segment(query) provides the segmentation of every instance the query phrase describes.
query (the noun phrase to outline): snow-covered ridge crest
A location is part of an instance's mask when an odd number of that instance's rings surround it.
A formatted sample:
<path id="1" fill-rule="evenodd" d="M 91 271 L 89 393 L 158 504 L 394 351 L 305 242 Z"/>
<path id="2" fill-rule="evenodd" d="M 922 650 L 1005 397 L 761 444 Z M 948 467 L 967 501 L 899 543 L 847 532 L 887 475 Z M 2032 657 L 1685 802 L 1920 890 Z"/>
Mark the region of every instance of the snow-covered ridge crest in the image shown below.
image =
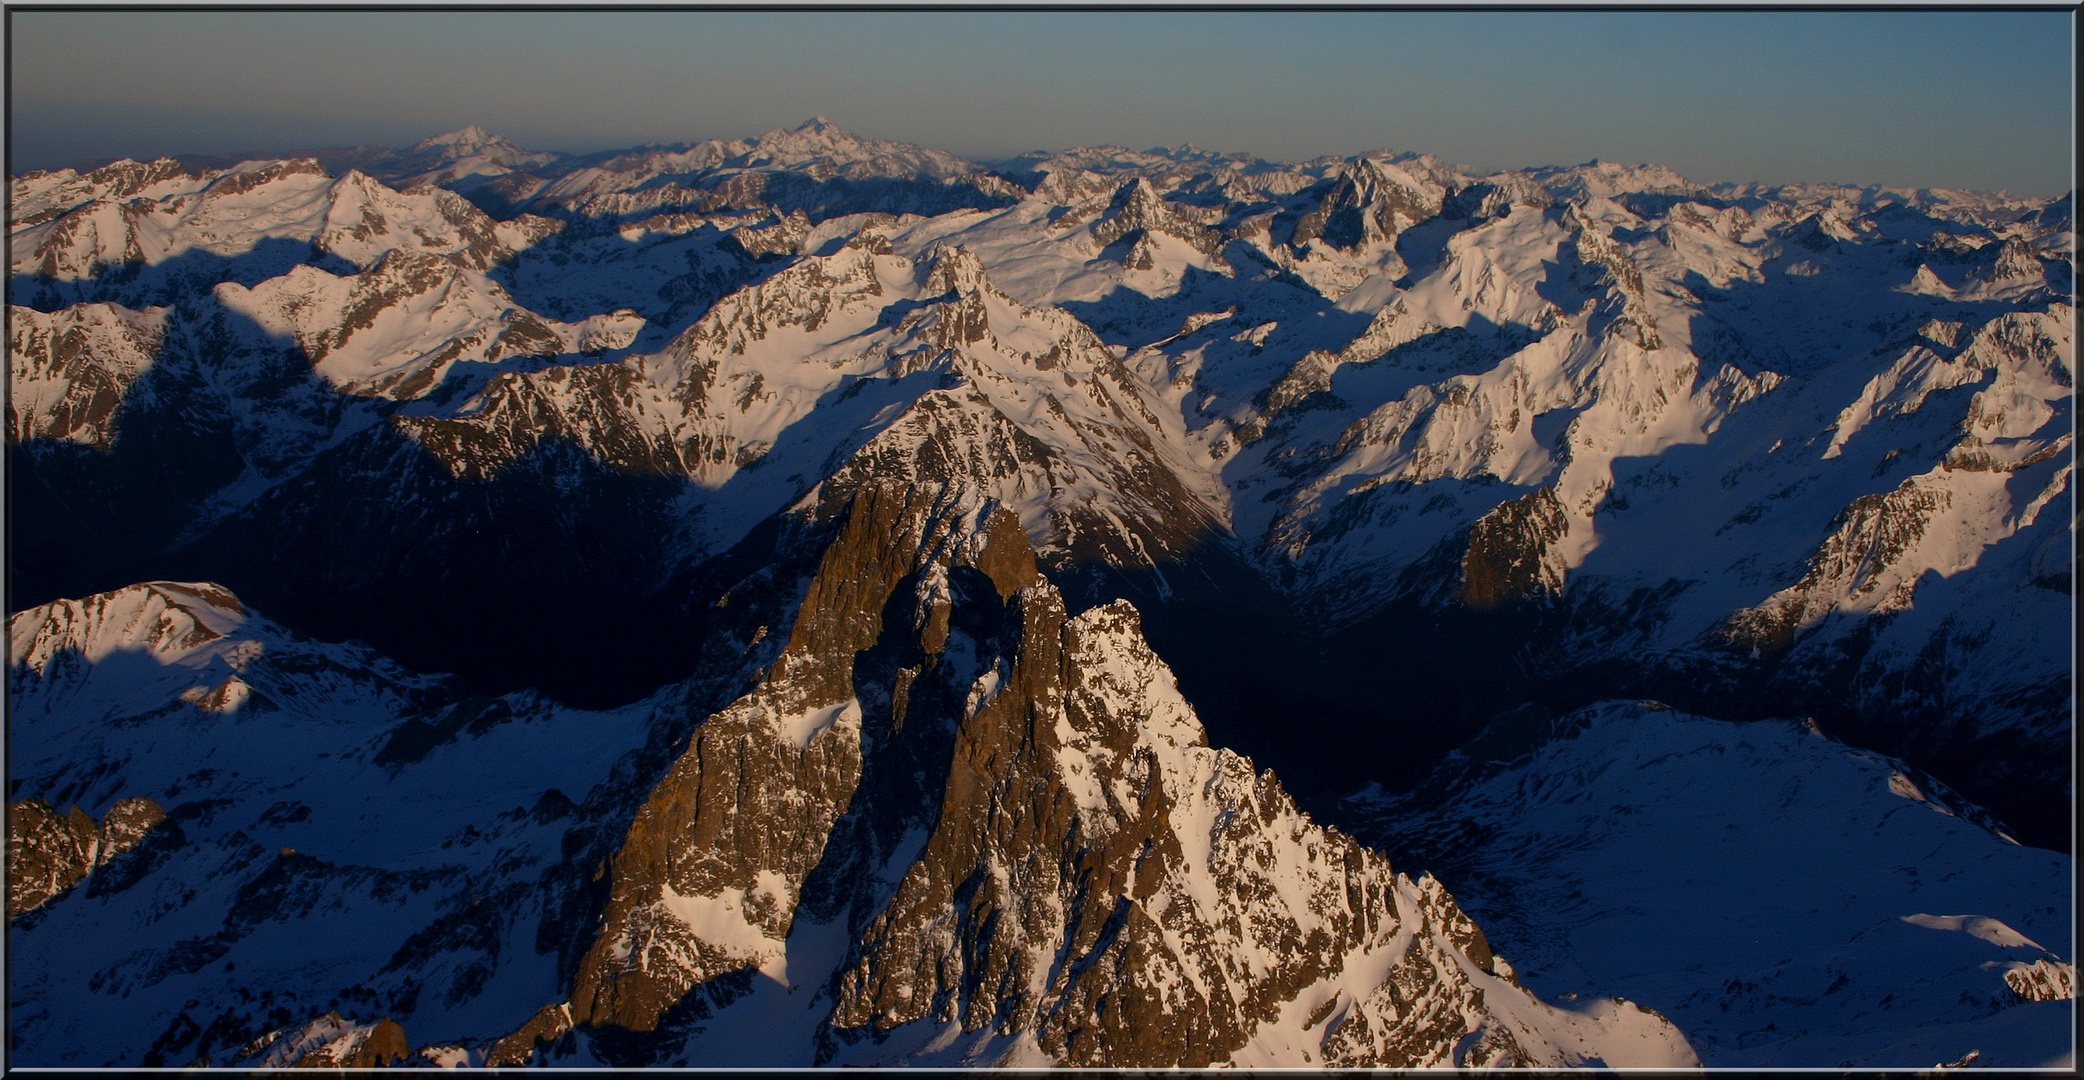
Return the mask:
<path id="1" fill-rule="evenodd" d="M 95 701 L 112 710 L 132 709 L 151 715 L 193 711 L 234 721 L 257 711 L 297 717 L 322 729 L 361 728 L 421 705 L 444 684 L 441 678 L 414 674 L 361 644 L 314 641 L 253 612 L 229 590 L 215 582 L 145 582 L 79 599 L 60 599 L 9 616 L 9 691 L 18 724 L 81 724 L 80 710 L 98 718 Z M 91 775 L 92 765 L 69 764 Z"/>
<path id="2" fill-rule="evenodd" d="M 976 165 L 949 154 L 907 143 L 859 138 L 820 116 L 792 128 L 780 128 L 747 139 L 708 140 L 690 145 L 637 148 L 606 159 L 595 173 L 576 173 L 553 186 L 548 193 L 554 196 L 569 195 L 587 187 L 606 188 L 611 181 L 626 184 L 635 179 L 654 180 L 662 176 L 691 175 L 723 169 L 803 170 L 818 180 L 842 175 L 851 178 L 921 174 L 938 178 L 977 172 Z"/>
<path id="3" fill-rule="evenodd" d="M 117 651 L 141 651 L 163 664 L 176 663 L 240 628 L 250 615 L 234 595 L 211 583 L 149 582 L 77 600 L 61 600 L 12 614 L 8 619 L 10 669 L 43 673 L 62 653 L 73 653 L 90 663 L 98 663 Z"/>
<path id="4" fill-rule="evenodd" d="M 950 154 L 903 142 L 860 138 L 847 132 L 821 115 L 792 128 L 774 130 L 754 138 L 742 153 L 745 166 L 807 169 L 813 177 L 819 176 L 818 164 L 850 178 L 922 174 L 938 178 L 964 175 L 977 171 L 976 165 Z"/>
<path id="5" fill-rule="evenodd" d="M 2045 508 L 2069 492 L 2073 473 L 2065 455 L 2072 444 L 2074 348 L 2069 305 L 2053 304 L 2046 313 L 2007 313 L 1967 334 L 1963 326 L 1927 325 L 1927 342 L 1911 346 L 1888 369 L 1868 380 L 1859 400 L 1840 413 L 1822 459 L 1837 458 L 1863 428 L 1891 417 L 1911 417 L 1938 393 L 1958 387 L 1979 386 L 1935 467 L 1904 479 L 1891 490 L 1859 497 L 1839 512 L 1823 542 L 1810 554 L 1802 580 L 1731 616 L 1727 629 L 1735 640 L 1755 648 L 1781 648 L 1834 612 L 1885 614 L 1909 609 L 1928 573 L 1948 578 L 1974 568 L 1991 547 L 2033 526 Z"/>
<path id="6" fill-rule="evenodd" d="M 7 310 L 10 327 L 7 441 L 13 446 L 35 439 L 58 439 L 108 450 L 115 439 L 117 412 L 130 389 L 158 357 L 171 308 L 161 307 L 134 310 L 111 304 L 80 304 L 50 314 L 14 305 Z"/>
<path id="7" fill-rule="evenodd" d="M 405 175 L 392 184 L 400 190 L 410 190 L 425 185 L 465 185 L 492 179 L 526 169 L 552 165 L 565 155 L 555 153 L 527 151 L 503 136 L 490 133 L 476 124 L 430 137 L 381 162 L 387 176 Z"/>
<path id="8" fill-rule="evenodd" d="M 187 172 L 175 158 L 163 157 L 148 163 L 122 159 L 83 174 L 71 169 L 31 173 L 10 178 L 12 228 L 27 227 L 55 217 L 74 207 L 100 199 L 122 199 L 150 193 L 166 194 L 200 187 L 207 178 Z"/>
<path id="9" fill-rule="evenodd" d="M 334 178 L 313 159 L 282 162 L 255 162 L 211 174 L 194 189 L 148 186 L 121 196 L 103 194 L 43 221 L 18 218 L 10 224 L 17 298 L 33 296 L 47 309 L 63 297 L 91 298 L 154 294 L 196 277 L 204 288 L 238 261 L 279 263 L 282 270 L 318 255 L 333 255 L 359 267 L 373 266 L 395 247 L 442 254 L 481 270 L 510 253 L 494 221 L 452 191 L 429 187 L 402 194 L 356 169 Z"/>
<path id="10" fill-rule="evenodd" d="M 1230 532 L 1294 601 L 1343 619 L 1380 609 L 1422 561 L 1466 556 L 1460 537 L 1497 534 L 1499 508 L 1548 488 L 1565 524 L 1509 543 L 1508 561 L 1539 567 L 1540 595 L 1604 581 L 1616 590 L 1686 588 L 1689 599 L 1651 634 L 1657 648 L 1694 649 L 1723 621 L 1797 585 L 1843 511 L 1915 474 L 1996 462 L 2049 472 L 2046 441 L 2020 433 L 2063 421 L 2073 346 L 2031 323 L 2062 316 L 2066 202 L 1834 186 L 1701 186 L 1654 167 L 1600 163 L 1478 176 L 1419 156 L 1374 154 L 1287 166 L 1183 149 L 1143 153 L 1105 148 L 1021 159 L 1051 178 L 1013 203 L 862 219 L 824 205 L 771 206 L 750 181 L 718 197 L 747 214 L 670 213 L 540 251 L 548 218 L 493 224 L 494 249 L 403 229 L 381 184 L 344 170 L 317 236 L 361 268 L 408 267 L 410 251 L 492 263 L 490 299 L 459 297 L 387 316 L 430 332 L 370 335 L 320 362 L 333 385 L 409 399 L 443 384 L 445 365 L 482 361 L 496 386 L 466 411 L 431 409 L 401 423 L 461 476 L 481 475 L 546 440 L 568 435 L 603 463 L 746 492 L 744 508 L 705 513 L 701 551 L 844 469 L 855 453 L 889 456 L 961 435 L 947 463 L 995 482 L 1046 547 L 1133 565 L 1162 561 L 1154 533 Z M 666 168 L 797 182 L 816 155 L 898 152 L 818 122 L 761 137 L 542 166 L 541 172 L 601 195 L 648 198 Z M 301 161 L 241 164 L 177 196 L 159 165 L 113 168 L 92 214 L 186 203 L 326 182 Z M 515 357 L 634 346 L 632 305 L 667 312 L 648 325 L 675 332 L 706 309 L 702 331 L 747 360 L 718 362 L 699 348 L 595 371 L 527 372 Z M 2068 492 L 2067 478 L 2013 470 L 2004 500 L 1948 491 L 1961 545 L 2002 543 Z M 997 297 L 945 304 L 854 257 L 887 244 L 890 255 L 928 263 L 935 247 L 969 251 Z M 2018 363 L 1982 346 L 1911 356 L 1889 346 L 1911 326 L 1954 323 L 1971 339 L 2023 332 L 2048 339 Z M 141 224 L 137 282 L 45 280 L 44 307 L 113 289 L 134 305 L 157 287 Z M 1939 445 L 1915 429 L 1958 407 L 1952 394 L 1989 369 L 1968 423 L 1984 445 Z M 1810 482 L 1815 411 L 1829 416 L 1827 483 Z M 950 374 L 970 382 L 991 412 L 921 385 Z M 416 212 L 475 214 L 454 192 L 431 189 L 396 197 L 440 200 Z M 467 129 L 421 149 L 488 147 L 498 140 Z M 1682 520 L 1709 522 L 1708 535 L 1670 544 L 1665 530 Z M 1152 491 L 1082 512 L 1140 474 Z M 1125 380 L 1084 341 L 1136 358 Z M 1936 270 L 1947 290 L 1905 292 L 1923 265 Z M 1236 322 L 1221 335 L 1193 320 L 1219 313 Z"/>
<path id="11" fill-rule="evenodd" d="M 751 141 L 527 162 L 479 131 L 423 143 L 417 181 L 395 153 L 255 164 L 197 174 L 132 163 L 99 174 L 19 178 L 55 216 L 13 222 L 61 272 L 17 275 L 17 497 L 66 499 L 18 522 L 35 596 L 78 595 L 122 573 L 221 575 L 252 597 L 308 598 L 331 635 L 380 635 L 502 685 L 608 677 L 654 646 L 672 655 L 637 680 L 719 668 L 629 710 L 579 714 L 524 692 L 487 700 L 252 617 L 190 648 L 149 620 L 96 663 L 62 645 L 11 674 L 14 718 L 39 741 L 26 794 L 95 811 L 147 789 L 191 840 L 166 878 L 107 876 L 52 903 L 41 955 L 54 1018 L 123 1006 L 89 1045 L 47 1022 L 24 1045 L 74 1059 L 236 1028 L 296 1034 L 331 1007 L 323 996 L 217 1023 L 243 989 L 362 986 L 342 1032 L 392 1017 L 468 1061 L 492 1040 L 560 1062 L 744 1061 L 763 1037 L 803 1064 L 1161 1061 L 1176 1045 L 1235 1061 L 1614 1061 L 1494 983 L 1550 967 L 1539 937 L 1483 961 L 1467 915 L 1486 889 L 1389 872 L 1298 815 L 1254 763 L 1207 747 L 1178 689 L 1240 660 L 1284 617 L 1302 643 L 1266 716 L 1204 717 L 1297 783 L 1313 745 L 1351 778 L 1514 699 L 1560 691 L 1791 702 L 1999 807 L 2011 828 L 2068 807 L 2074 419 L 2069 203 L 1956 193 L 1693 185 L 1651 168 L 1592 165 L 1480 175 L 1404 154 L 1273 164 L 1186 150 L 1043 155 L 1007 180 L 891 158 L 848 177 L 867 144 L 816 125 Z M 1900 917 L 1992 918 L 2059 952 L 2066 946 L 1999 903 L 1916 899 L 1858 929 L 1912 952 L 2020 948 Z M 2019 1022 L 2055 994 L 2058 960 L 2019 951 L 1930 1000 Z M 1974 812 L 1906 767 L 1861 775 L 1890 827 Z M 1649 966 L 1708 1014 L 1768 1008 L 1692 970 Z M 1281 709 L 1329 687 L 1342 728 L 1323 741 L 1286 738 Z M 1806 975 L 1779 983 L 1812 1033 L 1849 997 Z M 242 938 L 254 895 L 339 899 Z M 1663 1033 L 1663 1021 L 1603 1004 L 1594 1035 Z M 719 635 L 685 651 L 650 624 L 688 615 Z M 1795 943 L 1818 922 L 1811 898 L 1758 940 Z M 180 925 L 147 947 L 66 928 Z M 337 946 L 338 979 L 267 966 Z M 1212 652 L 1148 655 L 1136 622 L 1170 649 L 1183 625 Z M 1762 766 L 1727 788 L 1777 797 L 1790 778 Z M 598 800 L 577 790 L 627 749 L 633 763 Z M 1785 892 L 1857 891 L 1823 874 Z"/>
<path id="12" fill-rule="evenodd" d="M 853 209 L 946 211 L 951 205 L 1010 202 L 1026 192 L 1006 179 L 954 155 L 906 143 L 856 137 L 821 117 L 792 128 L 775 130 L 752 138 L 651 146 L 549 163 L 537 169 L 535 179 L 523 181 L 520 174 L 495 181 L 513 191 L 518 203 L 547 213 L 624 219 L 669 209 L 774 206 L 789 208 L 863 202 Z"/>
<path id="13" fill-rule="evenodd" d="M 244 316 L 266 333 L 295 341 L 323 379 L 342 392 L 406 399 L 427 395 L 459 363 L 493 364 L 512 357 L 556 356 L 624 348 L 636 340 L 645 320 L 628 310 L 593 316 L 577 324 L 543 318 L 518 304 L 502 285 L 452 256 L 401 248 L 387 251 L 372 267 L 341 277 L 315 266 L 300 266 L 248 289 L 233 282 L 218 286 L 214 295 L 225 310 Z"/>
<path id="14" fill-rule="evenodd" d="M 867 227 L 825 255 L 810 255 L 722 299 L 660 352 L 597 365 L 499 373 L 459 406 L 395 421 L 459 475 L 489 475 L 547 439 L 569 438 L 616 468 L 685 478 L 704 491 L 743 491 L 699 526 L 717 546 L 816 487 L 848 490 L 865 481 L 915 476 L 930 483 L 975 482 L 1010 506 L 1050 550 L 1105 544 L 1128 558 L 1154 558 L 1191 540 L 1218 512 L 1219 498 L 1169 427 L 1176 424 L 1090 328 L 1064 310 L 1021 305 L 994 284 L 978 256 L 958 245 L 939 245 L 915 260 L 892 254 L 877 227 Z M 1068 488 L 1082 492 L 1075 504 L 1051 496 Z"/>

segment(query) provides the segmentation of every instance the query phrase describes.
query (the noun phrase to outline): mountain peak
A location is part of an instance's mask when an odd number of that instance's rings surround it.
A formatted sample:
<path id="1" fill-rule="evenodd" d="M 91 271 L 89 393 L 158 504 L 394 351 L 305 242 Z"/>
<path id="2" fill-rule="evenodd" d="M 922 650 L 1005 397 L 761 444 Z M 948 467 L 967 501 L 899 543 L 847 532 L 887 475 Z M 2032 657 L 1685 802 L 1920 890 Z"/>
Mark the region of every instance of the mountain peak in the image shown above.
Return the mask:
<path id="1" fill-rule="evenodd" d="M 13 614 L 8 621 L 10 653 L 15 664 L 42 672 L 58 656 L 71 651 L 95 663 L 117 651 L 142 652 L 165 664 L 231 632 L 248 618 L 249 612 L 229 590 L 212 582 L 145 582 L 75 600 L 60 600 Z"/>
<path id="2" fill-rule="evenodd" d="M 790 128 L 779 128 L 757 137 L 754 141 L 763 146 L 784 146 L 798 149 L 819 148 L 837 148 L 870 141 L 861 139 L 821 115 Z"/>
<path id="3" fill-rule="evenodd" d="M 492 135 L 479 125 L 472 124 L 462 128 L 428 137 L 415 144 L 412 150 L 427 150 L 439 148 L 447 148 L 465 151 L 477 149 L 491 143 L 507 141 L 501 137 Z"/>
<path id="4" fill-rule="evenodd" d="M 479 125 L 473 124 L 462 128 L 428 137 L 401 152 L 394 152 L 383 159 L 387 180 L 406 188 L 427 184 L 442 184 L 466 176 L 494 176 L 514 170 L 548 163 L 562 156 L 556 153 L 526 150 L 505 136 L 489 132 Z"/>
<path id="5" fill-rule="evenodd" d="M 970 249 L 959 244 L 941 243 L 934 246 L 927 254 L 928 276 L 927 292 L 941 296 L 951 292 L 967 297 L 980 291 L 995 291 L 982 260 Z"/>
<path id="6" fill-rule="evenodd" d="M 15 178 L 9 436 L 25 611 L 9 619 L 11 804 L 51 808 L 9 843 L 63 869 L 8 942 L 45 1002 L 9 1050 L 31 1064 L 194 1062 L 347 1066 L 353 1038 L 443 1065 L 1480 1065 L 1683 1061 L 1697 1022 L 1711 1067 L 1854 1060 L 1922 1068 L 1980 1045 L 1991 1066 L 2062 1045 L 2068 1014 L 1995 943 L 1901 914 L 2003 920 L 2065 954 L 2056 852 L 1904 833 L 1868 863 L 1811 859 L 1752 889 L 1830 802 L 1781 807 L 1771 832 L 1657 810 L 1713 788 L 1739 825 L 1844 754 L 1659 778 L 1613 748 L 1698 757 L 1744 735 L 1647 717 L 1608 733 L 1547 715 L 1556 698 L 1699 701 L 1698 671 L 1736 698 L 1925 759 L 2029 842 L 2061 845 L 2068 825 L 2073 370 L 2071 203 L 1827 186 L 1669 190 L 1663 175 L 1608 164 L 1476 173 L 1379 153 L 1294 164 L 1102 148 L 1026 157 L 989 172 L 942 151 L 778 117 L 765 135 L 588 154 L 530 153 L 474 125 L 402 148 L 344 147 L 311 160 Z M 1840 772 L 1850 809 L 1954 829 L 1935 785 L 1862 758 Z M 164 837 L 122 863 L 72 857 L 110 832 L 79 818 L 145 796 L 168 803 Z M 1913 882 L 1815 932 L 1796 919 L 1943 844 Z M 1454 877 L 1470 908 L 1325 827 L 1375 829 Z M 1738 888 L 1782 898 L 1733 933 L 1694 934 L 1701 903 Z M 1541 738 L 1573 752 L 1469 785 L 1427 775 L 1456 752 L 1486 770 Z M 1499 952 L 1543 984 L 1675 1010 L 1680 1029 L 1620 1001 L 1542 1011 Z M 1667 847 L 1733 870 L 1636 872 Z M 1272 692 L 1301 687 L 1308 709 L 1269 709 L 1235 673 Z M 1654 919 L 1610 900 L 1640 892 L 1668 905 Z M 399 1026 L 452 1041 L 412 1051 Z"/>

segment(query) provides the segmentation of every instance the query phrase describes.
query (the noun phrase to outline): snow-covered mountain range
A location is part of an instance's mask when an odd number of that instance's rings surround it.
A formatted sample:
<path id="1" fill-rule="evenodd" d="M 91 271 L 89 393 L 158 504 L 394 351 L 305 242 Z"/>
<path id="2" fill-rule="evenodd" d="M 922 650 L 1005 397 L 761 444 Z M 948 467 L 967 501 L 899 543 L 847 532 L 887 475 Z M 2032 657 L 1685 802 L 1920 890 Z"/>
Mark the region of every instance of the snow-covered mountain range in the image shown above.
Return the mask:
<path id="1" fill-rule="evenodd" d="M 1081 1064 L 1921 1065 L 1976 1049 L 1992 1064 L 2044 1064 L 2067 1053 L 2071 807 L 2075 250 L 2072 202 L 1941 190 L 1694 184 L 1664 168 L 1603 163 L 1480 175 L 1413 153 L 1282 163 L 1194 150 L 1087 148 L 989 163 L 846 133 L 824 119 L 759 137 L 577 156 L 529 151 L 474 127 L 415 144 L 192 169 L 173 159 L 10 177 L 10 1018 L 17 1061 L 46 1063 Z M 1751 860 L 1749 902 L 1683 866 L 1630 861 L 1726 841 Z M 1777 859 L 1818 818 L 1874 833 Z M 1537 715 L 1560 726 L 1504 758 L 1476 753 Z M 1659 752 L 1692 764 L 1623 780 Z M 1912 895 L 1952 874 L 1983 891 Z M 1687 714 L 1605 704 L 1654 696 Z"/>

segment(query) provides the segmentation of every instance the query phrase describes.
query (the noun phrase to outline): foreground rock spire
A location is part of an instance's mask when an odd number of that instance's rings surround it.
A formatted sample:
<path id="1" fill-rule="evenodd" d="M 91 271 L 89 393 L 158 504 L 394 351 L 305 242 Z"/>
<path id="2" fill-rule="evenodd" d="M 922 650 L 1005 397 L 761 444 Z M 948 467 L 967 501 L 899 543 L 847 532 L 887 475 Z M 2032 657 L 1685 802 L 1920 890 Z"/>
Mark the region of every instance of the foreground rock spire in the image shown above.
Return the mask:
<path id="1" fill-rule="evenodd" d="M 893 1064 L 940 1052 L 961 1063 L 1169 1067 L 1249 1061 L 1375 1066 L 1564 1064 L 1624 1057 L 1647 1035 L 1664 1065 L 1691 1062 L 1682 1038 L 1653 1016 L 1628 1009 L 1568 1014 L 1533 1000 L 1436 881 L 1399 876 L 1382 856 L 1300 814 L 1274 776 L 1213 747 L 1123 601 L 1069 617 L 1012 515 L 963 491 L 863 487 L 834 515 L 834 532 L 780 654 L 756 689 L 705 721 L 642 807 L 605 872 L 611 885 L 600 932 L 580 965 L 570 1002 L 553 1005 L 491 1053 L 490 1063 L 594 1061 L 615 1065 L 705 1063 L 706 1037 L 733 1026 L 731 1012 L 793 1007 L 812 1064 Z"/>

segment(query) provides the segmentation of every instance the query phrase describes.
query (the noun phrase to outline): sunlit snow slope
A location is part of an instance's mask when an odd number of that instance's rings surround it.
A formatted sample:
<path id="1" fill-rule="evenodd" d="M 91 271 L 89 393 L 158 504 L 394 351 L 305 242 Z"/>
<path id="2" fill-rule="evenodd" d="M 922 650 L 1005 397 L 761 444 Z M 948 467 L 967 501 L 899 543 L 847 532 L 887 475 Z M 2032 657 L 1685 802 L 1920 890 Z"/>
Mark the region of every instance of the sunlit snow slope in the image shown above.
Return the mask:
<path id="1" fill-rule="evenodd" d="M 49 1064 L 487 1063 L 1646 1064 L 2046 1063 L 2073 990 L 2064 850 L 2073 840 L 2074 199 L 1824 185 L 1695 184 L 1663 167 L 1602 162 L 1481 174 L 1412 152 L 1282 163 L 1192 148 L 1084 147 L 990 163 L 846 132 L 825 118 L 756 136 L 574 155 L 532 151 L 480 128 L 276 161 L 157 160 L 9 177 L 10 1016 L 19 1053 Z M 1575 717 L 1528 758 L 1474 768 L 1502 717 Z M 1587 703 L 1655 698 L 1673 713 Z"/>

